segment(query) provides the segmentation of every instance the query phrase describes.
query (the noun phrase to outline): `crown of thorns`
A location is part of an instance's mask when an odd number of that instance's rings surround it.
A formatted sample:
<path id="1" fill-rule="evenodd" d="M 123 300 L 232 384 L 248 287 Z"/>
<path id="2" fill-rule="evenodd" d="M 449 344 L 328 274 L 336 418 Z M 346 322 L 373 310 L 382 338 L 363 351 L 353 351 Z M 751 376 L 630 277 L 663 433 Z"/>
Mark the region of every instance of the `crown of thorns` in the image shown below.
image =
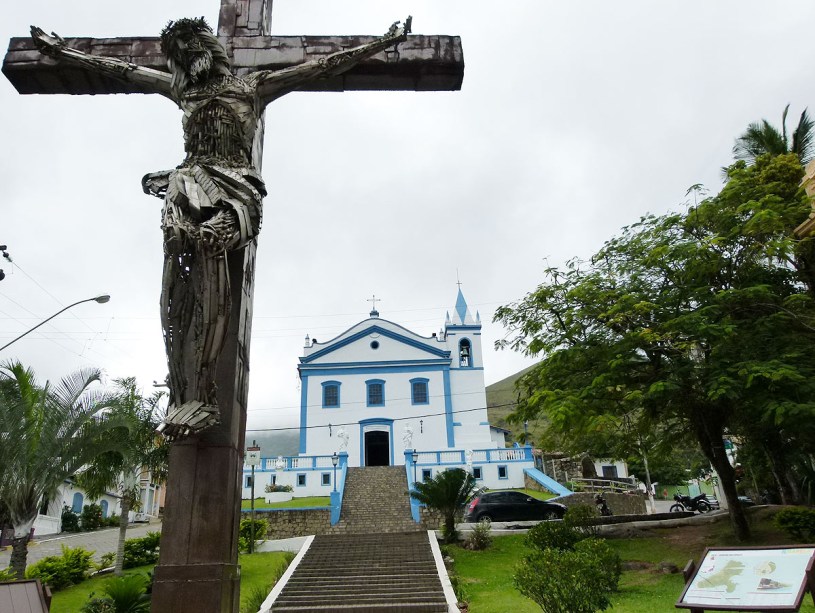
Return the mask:
<path id="1" fill-rule="evenodd" d="M 162 52 L 166 55 L 170 47 L 170 42 L 177 37 L 185 38 L 203 33 L 207 33 L 212 34 L 212 30 L 203 17 L 198 18 L 183 18 L 176 21 L 170 21 L 162 31 L 160 35 Z"/>

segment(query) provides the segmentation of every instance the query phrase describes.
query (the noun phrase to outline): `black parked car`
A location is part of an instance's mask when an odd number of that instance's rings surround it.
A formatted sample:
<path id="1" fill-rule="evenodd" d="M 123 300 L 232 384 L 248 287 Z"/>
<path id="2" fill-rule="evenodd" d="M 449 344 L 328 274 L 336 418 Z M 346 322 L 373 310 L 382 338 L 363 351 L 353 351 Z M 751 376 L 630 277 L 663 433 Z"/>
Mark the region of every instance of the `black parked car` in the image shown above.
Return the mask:
<path id="1" fill-rule="evenodd" d="M 542 501 L 528 496 L 521 492 L 511 491 L 494 491 L 480 494 L 471 500 L 465 508 L 464 520 L 468 522 L 475 522 L 485 519 L 492 521 L 513 521 L 562 519 L 566 511 L 566 506 L 558 503 Z"/>

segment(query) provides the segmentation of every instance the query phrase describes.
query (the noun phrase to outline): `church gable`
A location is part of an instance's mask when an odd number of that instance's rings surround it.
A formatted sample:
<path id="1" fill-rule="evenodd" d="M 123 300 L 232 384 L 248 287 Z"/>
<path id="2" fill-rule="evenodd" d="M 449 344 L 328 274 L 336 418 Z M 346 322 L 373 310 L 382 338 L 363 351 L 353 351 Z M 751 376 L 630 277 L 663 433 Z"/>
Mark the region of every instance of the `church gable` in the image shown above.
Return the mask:
<path id="1" fill-rule="evenodd" d="M 444 346 L 433 338 L 427 339 L 411 333 L 394 324 L 383 326 L 389 322 L 380 321 L 375 324 L 357 327 L 324 344 L 313 343 L 311 353 L 299 359 L 303 365 L 342 364 L 350 363 L 397 362 L 449 360 L 450 355 Z"/>

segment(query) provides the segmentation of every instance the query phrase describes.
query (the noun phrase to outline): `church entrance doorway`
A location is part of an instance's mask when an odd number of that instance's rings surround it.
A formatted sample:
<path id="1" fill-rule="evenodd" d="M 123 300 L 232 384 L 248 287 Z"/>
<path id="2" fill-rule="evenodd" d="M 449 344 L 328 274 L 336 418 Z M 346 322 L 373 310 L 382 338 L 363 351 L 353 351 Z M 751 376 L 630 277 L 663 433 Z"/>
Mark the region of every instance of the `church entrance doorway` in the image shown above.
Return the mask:
<path id="1" fill-rule="evenodd" d="M 385 431 L 369 431 L 364 433 L 365 457 L 365 466 L 386 466 L 390 465 L 390 448 L 389 433 Z"/>

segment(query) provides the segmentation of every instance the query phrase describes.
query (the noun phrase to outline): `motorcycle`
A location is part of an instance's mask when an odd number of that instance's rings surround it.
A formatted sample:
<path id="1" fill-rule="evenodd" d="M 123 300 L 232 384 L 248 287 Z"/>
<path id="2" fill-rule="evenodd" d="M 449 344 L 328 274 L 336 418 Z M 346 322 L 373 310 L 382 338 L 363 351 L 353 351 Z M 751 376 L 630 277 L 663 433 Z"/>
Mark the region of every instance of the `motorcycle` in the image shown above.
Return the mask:
<path id="1" fill-rule="evenodd" d="M 705 493 L 692 497 L 676 493 L 674 496 L 676 503 L 670 507 L 670 512 L 680 512 L 689 511 L 702 513 L 706 513 L 712 510 L 712 506 Z"/>
<path id="2" fill-rule="evenodd" d="M 595 495 L 594 499 L 597 510 L 602 517 L 611 516 L 613 515 L 611 510 L 608 508 L 605 498 L 599 493 Z"/>

